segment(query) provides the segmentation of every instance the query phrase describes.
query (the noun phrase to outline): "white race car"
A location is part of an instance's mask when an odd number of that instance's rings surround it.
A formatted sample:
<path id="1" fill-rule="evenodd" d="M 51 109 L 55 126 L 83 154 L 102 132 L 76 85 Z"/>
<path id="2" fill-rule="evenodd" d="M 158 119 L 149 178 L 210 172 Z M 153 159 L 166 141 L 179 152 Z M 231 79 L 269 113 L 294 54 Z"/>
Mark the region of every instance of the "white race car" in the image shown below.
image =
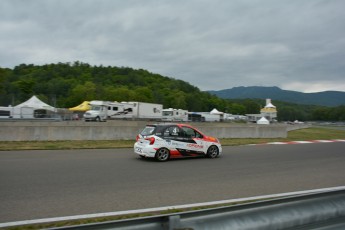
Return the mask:
<path id="1" fill-rule="evenodd" d="M 134 145 L 134 152 L 141 157 L 148 157 L 157 159 L 159 161 L 166 161 L 171 158 L 179 158 L 188 157 L 205 156 L 211 158 L 215 158 L 221 155 L 222 149 L 221 145 L 218 139 L 213 137 L 207 136 L 192 126 L 184 124 L 157 124 L 153 125 L 147 125 L 140 134 L 137 135 L 135 144 Z"/>

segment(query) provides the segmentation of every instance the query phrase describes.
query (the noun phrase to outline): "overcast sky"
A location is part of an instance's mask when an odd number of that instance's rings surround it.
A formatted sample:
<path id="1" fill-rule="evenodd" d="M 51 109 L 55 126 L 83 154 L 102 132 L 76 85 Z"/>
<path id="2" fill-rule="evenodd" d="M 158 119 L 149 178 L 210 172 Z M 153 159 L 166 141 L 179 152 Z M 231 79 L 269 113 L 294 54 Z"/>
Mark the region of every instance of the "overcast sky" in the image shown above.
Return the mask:
<path id="1" fill-rule="evenodd" d="M 122 66 L 145 69 L 151 72 L 186 81 L 202 90 L 218 90 L 241 86 L 277 86 L 284 89 L 306 92 L 313 92 L 330 90 L 345 91 L 345 0 L 153 0 L 0 0 L 0 67 L 12 68 L 22 63 L 39 65 L 52 63 L 81 61 L 91 65 Z"/>

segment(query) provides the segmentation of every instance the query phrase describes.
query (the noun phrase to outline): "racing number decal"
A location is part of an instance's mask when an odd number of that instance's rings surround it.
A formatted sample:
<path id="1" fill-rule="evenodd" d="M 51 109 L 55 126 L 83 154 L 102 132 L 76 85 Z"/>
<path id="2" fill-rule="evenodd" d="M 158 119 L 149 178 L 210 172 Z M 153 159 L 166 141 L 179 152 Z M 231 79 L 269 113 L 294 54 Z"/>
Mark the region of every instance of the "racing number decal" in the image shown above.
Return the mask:
<path id="1" fill-rule="evenodd" d="M 174 128 L 172 132 L 173 135 L 178 135 L 178 131 L 177 127 L 174 127 Z"/>

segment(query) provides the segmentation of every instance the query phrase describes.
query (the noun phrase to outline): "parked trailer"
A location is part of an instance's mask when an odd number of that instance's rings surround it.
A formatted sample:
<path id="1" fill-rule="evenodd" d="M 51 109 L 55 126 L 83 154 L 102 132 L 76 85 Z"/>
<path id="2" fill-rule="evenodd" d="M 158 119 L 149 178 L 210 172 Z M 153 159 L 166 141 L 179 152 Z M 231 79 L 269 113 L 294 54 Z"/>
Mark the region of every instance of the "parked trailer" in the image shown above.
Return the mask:
<path id="1" fill-rule="evenodd" d="M 128 103 L 133 105 L 133 118 L 138 119 L 143 119 L 158 120 L 162 120 L 163 116 L 162 117 L 163 106 L 162 104 L 158 104 L 142 102 L 128 102 Z"/>
<path id="2" fill-rule="evenodd" d="M 13 113 L 14 108 L 12 107 L 0 107 L 0 118 L 13 118 L 13 117 L 14 111 Z"/>
<path id="3" fill-rule="evenodd" d="M 32 107 L 19 107 L 21 108 L 15 107 L 10 106 L 8 107 L 0 107 L 0 118 L 14 118 L 16 119 L 27 118 L 25 119 L 30 118 L 28 119 L 34 118 L 35 109 Z"/>

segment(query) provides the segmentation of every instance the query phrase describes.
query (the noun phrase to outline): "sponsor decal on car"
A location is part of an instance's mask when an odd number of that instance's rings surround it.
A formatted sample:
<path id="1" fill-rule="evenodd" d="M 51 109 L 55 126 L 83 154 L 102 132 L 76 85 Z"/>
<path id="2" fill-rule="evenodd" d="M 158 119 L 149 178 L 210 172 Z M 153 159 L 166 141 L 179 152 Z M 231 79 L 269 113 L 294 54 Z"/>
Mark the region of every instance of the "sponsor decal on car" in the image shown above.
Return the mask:
<path id="1" fill-rule="evenodd" d="M 204 146 L 203 145 L 195 144 L 187 144 L 187 147 L 196 148 L 200 148 L 201 150 Z"/>
<path id="2" fill-rule="evenodd" d="M 172 143 L 172 141 L 168 139 L 164 141 L 169 145 L 173 144 Z"/>

